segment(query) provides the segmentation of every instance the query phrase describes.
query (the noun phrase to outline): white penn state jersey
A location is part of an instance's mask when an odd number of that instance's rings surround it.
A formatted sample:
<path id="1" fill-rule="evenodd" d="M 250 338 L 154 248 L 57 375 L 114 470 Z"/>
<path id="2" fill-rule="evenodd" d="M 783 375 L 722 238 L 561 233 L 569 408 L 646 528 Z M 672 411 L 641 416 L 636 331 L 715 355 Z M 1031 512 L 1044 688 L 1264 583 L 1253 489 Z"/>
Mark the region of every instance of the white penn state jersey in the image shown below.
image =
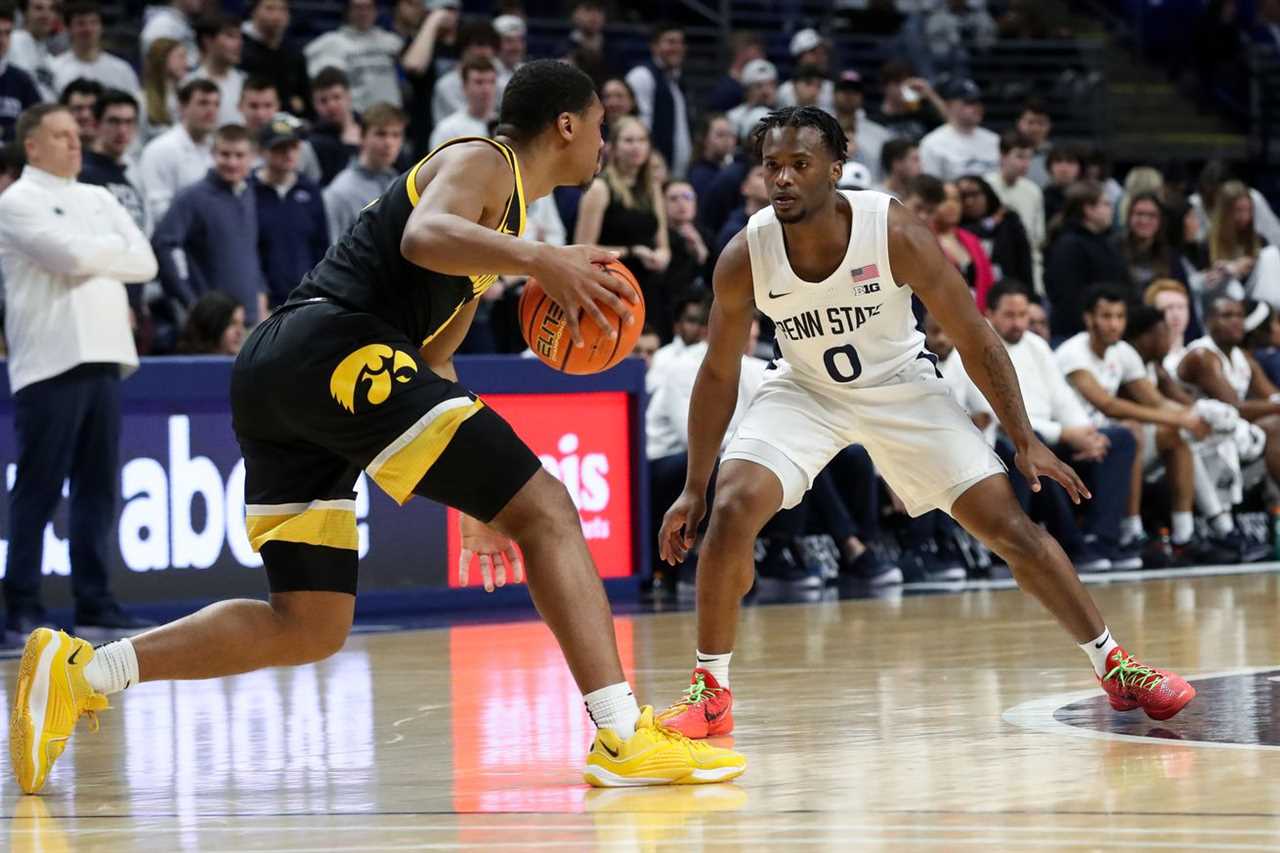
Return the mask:
<path id="1" fill-rule="evenodd" d="M 1203 349 L 1212 353 L 1220 360 L 1226 379 L 1242 401 L 1247 398 L 1252 379 L 1252 368 L 1242 348 L 1235 346 L 1229 358 L 1210 336 L 1206 335 L 1187 344 L 1186 352 Z"/>
<path id="2" fill-rule="evenodd" d="M 852 211 L 848 246 L 844 259 L 826 280 L 810 283 L 795 274 L 788 258 L 782 227 L 770 205 L 750 217 L 747 233 L 756 307 L 772 320 L 782 357 L 798 377 L 838 388 L 862 388 L 884 384 L 919 357 L 937 361 L 925 351 L 925 340 L 912 311 L 912 290 L 895 282 L 889 265 L 887 220 L 891 197 L 879 191 L 841 191 Z"/>

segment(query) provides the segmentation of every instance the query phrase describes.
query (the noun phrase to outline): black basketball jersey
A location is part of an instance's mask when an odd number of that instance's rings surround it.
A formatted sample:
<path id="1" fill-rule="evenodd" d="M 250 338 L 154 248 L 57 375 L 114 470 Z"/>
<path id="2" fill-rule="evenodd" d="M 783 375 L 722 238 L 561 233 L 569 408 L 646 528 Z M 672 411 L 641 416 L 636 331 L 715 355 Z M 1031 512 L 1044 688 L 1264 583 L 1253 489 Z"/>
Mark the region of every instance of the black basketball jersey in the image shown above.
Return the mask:
<path id="1" fill-rule="evenodd" d="M 510 162 L 515 181 L 498 231 L 520 237 L 525 225 L 525 202 L 518 161 L 510 148 L 494 140 L 477 137 L 459 137 L 442 144 L 396 179 L 384 193 L 364 209 L 351 229 L 330 247 L 322 261 L 308 273 L 289 296 L 290 303 L 321 296 L 351 310 L 372 314 L 407 334 L 410 340 L 425 344 L 443 329 L 464 305 L 479 295 L 497 280 L 497 275 L 457 276 L 433 271 L 412 263 L 401 255 L 401 240 L 408 219 L 419 199 L 416 181 L 419 170 L 444 147 L 462 142 L 482 141 L 494 146 Z"/>

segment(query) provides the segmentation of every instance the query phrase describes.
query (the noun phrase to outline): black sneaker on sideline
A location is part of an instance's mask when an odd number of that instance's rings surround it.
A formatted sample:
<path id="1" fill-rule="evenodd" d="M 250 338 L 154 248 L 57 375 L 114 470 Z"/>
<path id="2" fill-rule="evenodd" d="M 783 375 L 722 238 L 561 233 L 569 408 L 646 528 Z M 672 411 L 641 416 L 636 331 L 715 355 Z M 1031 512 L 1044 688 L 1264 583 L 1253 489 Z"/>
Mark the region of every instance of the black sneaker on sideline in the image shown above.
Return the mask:
<path id="1" fill-rule="evenodd" d="M 845 562 L 841 569 L 841 576 L 856 581 L 863 582 L 873 587 L 904 583 L 904 575 L 902 569 L 888 561 L 876 548 L 868 546 L 856 559 Z"/>
<path id="2" fill-rule="evenodd" d="M 86 639 L 114 639 L 157 626 L 155 621 L 131 615 L 125 611 L 117 604 L 113 602 L 106 607 L 91 611 L 78 612 L 75 617 L 75 633 Z"/>
<path id="3" fill-rule="evenodd" d="M 1069 558 L 1079 573 L 1092 573 L 1108 571 L 1112 569 L 1112 561 L 1097 548 L 1095 544 L 1085 540 L 1078 549 L 1067 554 Z"/>
<path id="4" fill-rule="evenodd" d="M 763 558 L 756 565 L 760 577 L 799 587 L 819 587 L 825 584 L 819 572 L 810 571 L 796 556 L 787 539 L 770 538 L 765 544 L 765 552 Z"/>

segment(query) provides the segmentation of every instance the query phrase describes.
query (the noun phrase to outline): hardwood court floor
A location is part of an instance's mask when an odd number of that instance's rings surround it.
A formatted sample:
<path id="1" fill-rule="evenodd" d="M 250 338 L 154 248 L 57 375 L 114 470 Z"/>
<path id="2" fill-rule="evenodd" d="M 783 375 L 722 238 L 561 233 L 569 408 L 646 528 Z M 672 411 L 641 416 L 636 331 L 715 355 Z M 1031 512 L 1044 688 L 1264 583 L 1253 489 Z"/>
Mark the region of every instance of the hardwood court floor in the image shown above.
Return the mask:
<path id="1" fill-rule="evenodd" d="M 22 797 L 6 774 L 0 788 L 0 845 L 13 852 L 126 851 L 669 850 L 1273 850 L 1280 847 L 1280 574 L 1251 574 L 1104 585 L 1093 589 L 1119 639 L 1147 660 L 1191 674 L 1221 673 L 1198 682 L 1202 695 L 1178 718 L 1162 725 L 1106 709 L 1083 656 L 1036 606 L 1015 590 L 747 609 L 733 674 L 739 747 L 751 763 L 737 785 L 590 792 L 578 777 L 590 736 L 589 721 L 547 630 L 535 622 L 355 636 L 338 656 L 318 666 L 258 673 L 219 682 L 141 685 L 120 698 L 96 736 L 83 727 L 55 770 L 43 797 Z M 686 676 L 694 640 L 692 613 L 658 613 L 617 620 L 624 660 L 644 701 L 673 699 Z M 5 691 L 12 691 L 13 661 L 3 666 Z"/>

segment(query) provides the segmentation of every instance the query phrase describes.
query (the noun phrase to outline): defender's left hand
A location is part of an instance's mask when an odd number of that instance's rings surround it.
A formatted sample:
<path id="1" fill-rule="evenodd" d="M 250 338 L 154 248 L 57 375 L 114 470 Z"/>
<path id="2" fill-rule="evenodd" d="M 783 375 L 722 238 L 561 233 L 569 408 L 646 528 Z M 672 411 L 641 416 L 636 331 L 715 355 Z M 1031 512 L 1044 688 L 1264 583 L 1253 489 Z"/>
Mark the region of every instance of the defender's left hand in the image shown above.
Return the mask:
<path id="1" fill-rule="evenodd" d="M 468 515 L 460 513 L 461 550 L 458 568 L 459 584 L 465 587 L 469 582 L 469 571 L 473 558 L 478 558 L 484 588 L 488 593 L 506 584 L 509 569 L 513 583 L 524 583 L 525 573 L 522 557 L 513 541 Z"/>
<path id="2" fill-rule="evenodd" d="M 1047 477 L 1059 483 L 1067 492 L 1074 504 L 1079 504 L 1082 499 L 1091 499 L 1091 494 L 1074 469 L 1060 459 L 1038 439 L 1033 439 L 1029 445 L 1015 455 L 1015 464 L 1026 479 L 1035 493 L 1041 490 L 1040 477 Z"/>

